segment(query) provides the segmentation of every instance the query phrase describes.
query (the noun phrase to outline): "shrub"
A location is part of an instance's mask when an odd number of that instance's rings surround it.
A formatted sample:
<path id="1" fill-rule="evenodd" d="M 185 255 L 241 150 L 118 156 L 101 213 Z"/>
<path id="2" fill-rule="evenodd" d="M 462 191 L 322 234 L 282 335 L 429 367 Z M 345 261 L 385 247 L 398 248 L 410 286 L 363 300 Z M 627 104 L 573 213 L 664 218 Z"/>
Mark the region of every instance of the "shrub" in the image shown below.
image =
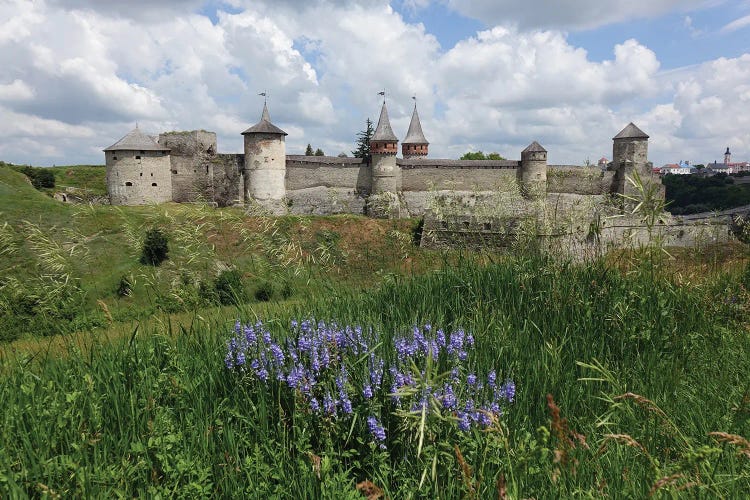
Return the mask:
<path id="1" fill-rule="evenodd" d="M 153 228 L 148 231 L 144 242 L 140 262 L 147 265 L 158 266 L 165 260 L 168 258 L 168 241 L 166 236 L 159 228 Z"/>
<path id="2" fill-rule="evenodd" d="M 221 272 L 214 282 L 214 287 L 218 301 L 221 305 L 236 305 L 247 301 L 247 293 L 244 286 L 241 273 L 237 270 L 226 270 Z"/>
<path id="3" fill-rule="evenodd" d="M 118 297 L 122 297 L 131 296 L 132 292 L 132 283 L 127 275 L 123 275 L 120 279 L 116 292 Z"/>
<path id="4" fill-rule="evenodd" d="M 275 289 L 272 283 L 266 281 L 261 283 L 255 291 L 254 295 L 255 299 L 261 302 L 266 302 L 271 300 L 275 294 Z"/>

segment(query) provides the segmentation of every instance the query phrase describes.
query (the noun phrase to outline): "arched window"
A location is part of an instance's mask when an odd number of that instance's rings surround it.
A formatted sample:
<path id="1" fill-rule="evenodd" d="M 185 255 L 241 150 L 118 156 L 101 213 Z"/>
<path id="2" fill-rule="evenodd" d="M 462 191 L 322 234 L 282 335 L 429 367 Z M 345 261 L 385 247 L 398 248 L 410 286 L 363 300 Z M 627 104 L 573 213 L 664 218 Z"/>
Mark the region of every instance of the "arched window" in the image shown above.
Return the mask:
<path id="1" fill-rule="evenodd" d="M 127 182 L 126 181 L 125 186 L 131 186 L 133 185 L 132 182 Z"/>
<path id="2" fill-rule="evenodd" d="M 156 187 L 157 185 L 157 183 L 152 183 L 151 185 L 152 187 Z"/>

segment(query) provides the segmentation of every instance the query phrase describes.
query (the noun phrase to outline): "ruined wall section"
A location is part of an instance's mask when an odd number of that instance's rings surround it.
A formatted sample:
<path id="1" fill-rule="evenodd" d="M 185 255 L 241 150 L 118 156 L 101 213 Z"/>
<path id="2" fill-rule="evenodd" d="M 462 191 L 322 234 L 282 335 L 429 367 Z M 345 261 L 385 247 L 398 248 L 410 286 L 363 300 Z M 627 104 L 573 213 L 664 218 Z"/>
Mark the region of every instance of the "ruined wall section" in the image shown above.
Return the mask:
<path id="1" fill-rule="evenodd" d="M 106 171 L 106 180 L 111 205 L 137 205 L 168 202 L 172 200 L 172 189 L 170 171 L 170 159 L 168 151 L 138 151 L 119 150 L 115 151 L 105 151 Z"/>
<path id="2" fill-rule="evenodd" d="M 217 142 L 215 132 L 199 131 L 171 132 L 160 134 L 158 141 L 160 145 L 170 148 L 172 184 L 172 199 L 177 202 L 213 201 L 214 184 L 211 163 L 217 152 Z"/>
<path id="3" fill-rule="evenodd" d="M 245 158 L 244 154 L 217 154 L 210 159 L 209 168 L 211 183 L 211 198 L 217 205 L 221 207 L 244 203 L 244 164 Z"/>

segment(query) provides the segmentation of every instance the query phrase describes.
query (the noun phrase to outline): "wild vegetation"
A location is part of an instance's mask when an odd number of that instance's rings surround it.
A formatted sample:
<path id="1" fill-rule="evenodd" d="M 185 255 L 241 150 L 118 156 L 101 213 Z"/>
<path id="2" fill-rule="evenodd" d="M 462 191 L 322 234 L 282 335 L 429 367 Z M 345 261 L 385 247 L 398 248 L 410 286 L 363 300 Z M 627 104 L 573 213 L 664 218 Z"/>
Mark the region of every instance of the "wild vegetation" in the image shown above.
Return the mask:
<path id="1" fill-rule="evenodd" d="M 508 254 L 426 252 L 413 246 L 411 221 L 376 221 L 359 218 L 269 218 L 196 206 L 78 208 L 58 204 L 31 189 L 16 173 L 0 170 L 0 198 L 4 220 L 3 291 L 9 276 L 44 287 L 67 272 L 81 295 L 82 311 L 102 311 L 104 328 L 34 340 L 35 331 L 0 348 L 0 491 L 3 496 L 119 496 L 351 498 L 427 498 L 674 497 L 743 497 L 750 491 L 750 344 L 750 268 L 746 247 L 705 248 L 699 253 L 638 249 L 579 264 L 549 258 L 526 241 Z M 156 267 L 138 263 L 147 230 L 155 226 L 168 236 L 169 258 Z M 68 254 L 89 259 L 89 274 Z M 61 233 L 64 220 L 78 235 Z"/>

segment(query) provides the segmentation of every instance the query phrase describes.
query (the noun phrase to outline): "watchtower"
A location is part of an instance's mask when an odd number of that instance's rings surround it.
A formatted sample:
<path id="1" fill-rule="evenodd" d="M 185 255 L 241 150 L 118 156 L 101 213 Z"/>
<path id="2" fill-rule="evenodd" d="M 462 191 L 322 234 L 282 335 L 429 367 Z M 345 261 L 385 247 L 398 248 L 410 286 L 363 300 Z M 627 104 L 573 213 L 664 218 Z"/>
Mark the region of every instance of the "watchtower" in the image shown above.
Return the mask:
<path id="1" fill-rule="evenodd" d="M 371 168 L 372 172 L 372 194 L 391 193 L 396 193 L 400 186 L 399 171 L 396 163 L 396 159 L 398 140 L 394 133 L 390 124 L 385 100 L 382 106 L 380 115 L 376 129 L 370 141 L 370 149 L 372 160 Z"/>
<path id="2" fill-rule="evenodd" d="M 542 199 L 546 197 L 547 183 L 547 151 L 537 141 L 533 141 L 529 146 L 522 151 L 521 156 L 521 162 L 519 171 L 521 192 L 526 198 L 533 199 Z"/>
<path id="3" fill-rule="evenodd" d="M 245 189 L 245 201 L 254 200 L 266 208 L 274 212 L 281 212 L 283 208 L 283 199 L 286 194 L 285 184 L 286 170 L 286 160 L 285 137 L 287 133 L 271 123 L 270 116 L 265 102 L 261 118 L 258 123 L 243 132 L 245 160 L 244 173 Z"/>
<path id="4" fill-rule="evenodd" d="M 423 158 L 428 155 L 428 148 L 429 144 L 423 133 L 417 109 L 416 102 L 415 104 L 411 120 L 406 137 L 402 143 L 402 155 L 404 159 L 414 159 Z"/>
<path id="5" fill-rule="evenodd" d="M 111 205 L 139 205 L 172 201 L 172 188 L 170 166 L 170 149 L 157 143 L 154 139 L 140 130 L 137 125 L 134 129 L 114 144 L 104 149 L 106 168 L 106 181 Z"/>

